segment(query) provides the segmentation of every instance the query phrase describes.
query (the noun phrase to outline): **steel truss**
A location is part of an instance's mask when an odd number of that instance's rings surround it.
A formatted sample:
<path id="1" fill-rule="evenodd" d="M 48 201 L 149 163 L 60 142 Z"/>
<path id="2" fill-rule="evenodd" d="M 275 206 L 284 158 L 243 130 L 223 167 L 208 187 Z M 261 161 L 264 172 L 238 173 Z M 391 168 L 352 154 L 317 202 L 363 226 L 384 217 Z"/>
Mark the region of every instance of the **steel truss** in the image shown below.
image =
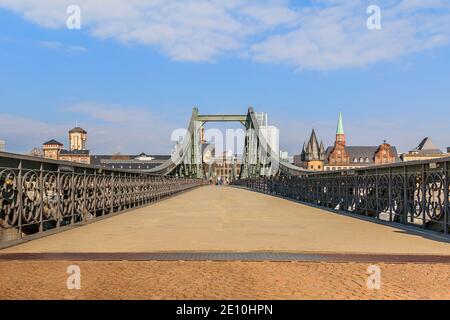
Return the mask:
<path id="1" fill-rule="evenodd" d="M 245 147 L 243 154 L 243 161 L 241 165 L 241 178 L 254 178 L 266 175 L 274 176 L 281 175 L 297 175 L 305 172 L 305 170 L 292 165 L 286 162 L 280 161 L 279 157 L 278 150 L 274 151 L 263 135 L 261 126 L 252 107 L 250 107 L 246 115 L 200 115 L 197 108 L 193 109 L 192 115 L 185 138 L 176 153 L 166 162 L 160 166 L 148 171 L 151 173 L 161 175 L 174 175 L 198 178 L 203 178 L 207 175 L 204 169 L 200 135 L 201 129 L 206 122 L 240 122 L 246 129 Z"/>

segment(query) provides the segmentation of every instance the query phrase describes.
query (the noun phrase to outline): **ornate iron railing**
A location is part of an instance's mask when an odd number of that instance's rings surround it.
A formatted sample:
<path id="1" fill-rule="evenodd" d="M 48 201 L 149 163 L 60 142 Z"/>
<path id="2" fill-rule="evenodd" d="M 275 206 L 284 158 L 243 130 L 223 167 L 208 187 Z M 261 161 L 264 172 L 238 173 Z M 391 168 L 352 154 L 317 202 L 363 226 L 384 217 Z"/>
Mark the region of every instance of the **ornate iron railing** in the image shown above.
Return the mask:
<path id="1" fill-rule="evenodd" d="M 204 180 L 157 176 L 131 171 L 107 170 L 92 166 L 47 160 L 31 157 L 10 154 L 0 153 L 0 244 L 51 230 L 57 231 L 66 226 L 92 221 L 101 217 L 129 209 L 147 205 L 171 196 L 188 189 L 204 184 Z"/>
<path id="2" fill-rule="evenodd" d="M 450 210 L 449 188 L 450 158 L 444 158 L 427 161 L 415 162 L 407 162 L 390 165 L 363 168 L 354 170 L 303 174 L 299 176 L 289 176 L 273 178 L 245 179 L 235 182 L 235 184 L 249 189 L 269 194 L 276 195 L 332 209 L 364 215 L 387 221 L 419 226 L 423 228 L 448 233 L 450 226 L 449 220 Z"/>

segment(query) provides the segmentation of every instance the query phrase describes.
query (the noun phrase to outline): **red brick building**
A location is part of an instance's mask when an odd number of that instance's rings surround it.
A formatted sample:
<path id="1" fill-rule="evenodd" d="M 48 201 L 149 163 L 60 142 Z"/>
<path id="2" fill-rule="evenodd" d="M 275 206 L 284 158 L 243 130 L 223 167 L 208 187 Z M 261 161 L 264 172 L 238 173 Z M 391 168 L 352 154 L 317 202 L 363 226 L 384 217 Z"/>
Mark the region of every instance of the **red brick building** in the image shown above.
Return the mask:
<path id="1" fill-rule="evenodd" d="M 340 114 L 339 117 L 335 142 L 334 146 L 327 149 L 325 153 L 324 171 L 331 171 L 347 169 L 351 169 L 368 166 L 394 163 L 400 161 L 396 147 L 392 146 L 385 141 L 380 146 L 347 146 L 346 143 L 342 114 Z"/>

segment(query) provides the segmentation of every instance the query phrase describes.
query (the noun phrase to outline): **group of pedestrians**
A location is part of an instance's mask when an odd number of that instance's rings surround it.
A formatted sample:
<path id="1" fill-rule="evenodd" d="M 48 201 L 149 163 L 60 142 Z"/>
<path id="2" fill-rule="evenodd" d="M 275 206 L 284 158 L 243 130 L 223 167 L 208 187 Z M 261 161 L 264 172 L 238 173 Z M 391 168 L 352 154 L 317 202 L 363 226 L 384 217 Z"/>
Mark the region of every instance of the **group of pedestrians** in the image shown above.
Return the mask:
<path id="1" fill-rule="evenodd" d="M 209 182 L 210 180 L 210 185 L 221 186 L 225 185 L 229 185 L 230 183 L 230 181 L 228 177 L 224 178 L 220 176 L 216 177 L 210 177 Z"/>

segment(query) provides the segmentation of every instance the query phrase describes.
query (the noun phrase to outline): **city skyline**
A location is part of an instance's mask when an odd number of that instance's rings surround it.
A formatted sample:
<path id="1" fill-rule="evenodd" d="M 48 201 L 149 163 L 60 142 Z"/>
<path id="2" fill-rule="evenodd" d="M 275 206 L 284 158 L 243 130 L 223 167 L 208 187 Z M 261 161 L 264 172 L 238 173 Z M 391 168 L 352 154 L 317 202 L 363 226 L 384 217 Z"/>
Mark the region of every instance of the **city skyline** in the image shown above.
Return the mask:
<path id="1" fill-rule="evenodd" d="M 179 40 L 149 39 L 149 30 L 143 29 L 140 38 L 131 30 L 114 31 L 114 21 L 127 20 L 132 25 L 141 23 L 145 13 L 168 9 L 164 0 L 158 8 L 139 7 L 141 11 L 126 2 L 117 1 L 111 6 L 100 6 L 97 1 L 73 1 L 83 7 L 83 24 L 81 30 L 68 30 L 65 25 L 67 1 L 60 1 L 60 8 L 54 2 L 12 1 L 0 0 L 0 70 L 0 93 L 2 97 L 0 139 L 7 140 L 8 151 L 24 153 L 52 138 L 65 140 L 69 129 L 78 124 L 90 133 L 88 147 L 95 153 L 169 153 L 173 146 L 170 137 L 172 130 L 186 127 L 193 105 L 204 113 L 219 114 L 245 113 L 248 106 L 252 104 L 256 111 L 269 113 L 269 123 L 280 128 L 281 149 L 297 155 L 313 127 L 326 145 L 332 145 L 338 112 L 343 112 L 349 145 L 377 145 L 386 140 L 403 152 L 413 149 L 425 137 L 430 137 L 444 151 L 450 144 L 450 129 L 448 125 L 450 94 L 446 87 L 450 70 L 449 28 L 450 6 L 440 1 L 422 5 L 413 1 L 385 1 L 380 4 L 383 15 L 382 31 L 369 31 L 365 25 L 367 1 L 351 4 L 340 1 L 267 1 L 245 4 L 239 1 L 226 5 L 218 0 L 198 11 L 195 21 L 178 19 L 175 15 L 167 22 L 171 32 L 186 32 L 185 42 Z M 315 30 L 315 41 L 322 49 L 317 61 L 311 53 L 300 49 L 312 44 L 301 37 L 303 33 Z M 213 12 L 237 28 L 233 34 L 218 28 L 211 18 Z M 324 18 L 336 32 L 322 38 L 320 32 L 325 30 Z M 250 34 L 244 33 L 248 18 L 258 27 Z M 181 4 L 170 8 L 184 14 L 189 9 Z M 203 23 L 204 32 L 195 37 L 196 23 Z M 412 16 L 427 24 L 426 32 L 413 20 Z M 283 56 L 283 51 L 297 52 L 299 57 Z M 277 22 L 267 12 L 279 12 Z M 155 27 L 156 22 L 149 18 L 147 28 Z M 236 43 L 223 48 L 231 37 Z M 294 46 L 288 50 L 276 51 L 288 45 Z M 61 16 L 53 14 L 59 8 L 63 10 Z M 224 39 L 224 43 L 216 44 L 218 38 Z M 204 50 L 196 49 L 204 42 Z"/>
<path id="2" fill-rule="evenodd" d="M 107 150 L 103 152 L 97 152 L 97 150 L 90 147 L 88 142 L 86 149 L 92 151 L 93 154 L 138 154 L 142 152 L 147 153 L 149 152 L 153 154 L 165 154 L 167 155 L 172 153 L 176 144 L 176 143 L 169 140 L 170 150 L 162 152 L 152 152 L 152 150 L 135 150 L 125 147 L 122 149 L 116 149 L 112 151 L 108 151 L 109 149 L 102 148 L 98 150 Z M 323 142 L 326 141 L 325 145 L 328 149 L 334 145 L 334 134 L 332 131 L 336 132 L 336 123 L 334 129 L 330 128 L 327 123 L 326 131 L 331 133 L 331 138 L 328 136 L 323 136 L 318 134 L 318 139 Z M 59 142 L 63 145 L 67 145 L 66 137 L 63 138 L 63 134 L 59 136 L 51 138 L 51 137 L 39 144 L 28 150 L 20 151 L 15 151 L 19 153 L 27 153 L 31 152 L 36 148 L 42 148 L 42 145 L 48 140 L 55 140 Z M 212 130 L 211 134 L 215 135 L 217 128 L 222 131 L 224 142 L 223 148 L 226 148 L 227 142 L 225 139 L 226 135 L 225 131 L 233 125 L 217 125 L 207 128 Z M 406 153 L 416 148 L 419 144 L 422 141 L 426 138 L 434 141 L 434 138 L 429 136 L 425 136 L 414 145 L 409 148 L 403 149 L 399 149 L 399 153 Z M 299 156 L 302 150 L 302 146 L 300 149 L 293 152 L 282 148 L 279 150 L 283 152 L 287 151 L 290 156 L 298 155 Z M 450 149 L 450 147 L 440 146 L 438 144 L 439 149 L 444 152 Z M 390 142 L 390 140 L 384 139 L 378 142 L 374 141 L 374 144 L 378 144 Z M 342 125 L 340 121 L 342 121 L 342 113 L 340 111 L 337 126 Z M 318 126 L 313 126 L 311 130 L 317 132 Z M 306 144 L 309 138 L 305 138 L 302 144 Z M 243 129 L 238 125 L 234 125 L 235 129 L 238 128 Z M 98 141 L 98 137 L 93 136 L 94 140 Z M 237 144 L 239 145 L 243 145 L 243 140 Z M 52 132 L 60 133 L 58 128 L 58 131 L 54 130 Z M 78 120 L 74 126 L 78 127 Z M 350 137 L 350 146 L 353 145 Z M 184 129 L 186 128 L 178 128 L 174 130 Z M 67 136 L 67 129 L 64 135 Z M 206 127 L 211 126 L 206 123 Z M 370 146 L 366 142 L 365 146 Z M 9 153 L 14 150 L 8 150 Z M 61 125 L 61 130 L 65 130 L 62 127 Z M 90 140 L 92 136 L 90 136 L 88 140 Z M 281 140 L 279 144 L 283 144 Z M 241 153 L 237 150 L 239 155 Z M 321 128 L 323 129 L 323 124 Z"/>

